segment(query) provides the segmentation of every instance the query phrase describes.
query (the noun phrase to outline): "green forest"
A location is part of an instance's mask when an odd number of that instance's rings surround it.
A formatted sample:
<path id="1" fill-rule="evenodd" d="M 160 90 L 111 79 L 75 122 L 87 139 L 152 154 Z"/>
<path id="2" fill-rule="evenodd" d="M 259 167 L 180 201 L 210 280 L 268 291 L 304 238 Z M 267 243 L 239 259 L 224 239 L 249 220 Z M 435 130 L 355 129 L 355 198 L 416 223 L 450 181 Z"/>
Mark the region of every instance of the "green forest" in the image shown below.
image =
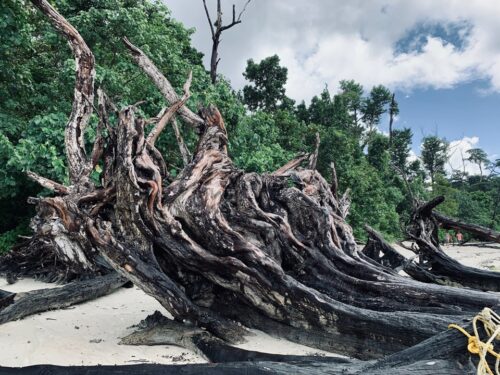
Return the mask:
<path id="1" fill-rule="evenodd" d="M 215 84 L 211 83 L 210 74 L 202 62 L 203 55 L 191 45 L 193 31 L 171 17 L 169 9 L 161 3 L 144 0 L 59 0 L 53 3 L 83 37 L 96 57 L 96 86 L 104 89 L 118 107 L 142 101 L 138 111 L 144 118 L 153 117 L 164 107 L 164 98 L 128 55 L 121 40 L 125 35 L 145 52 L 170 80 L 179 93 L 190 71 L 193 77 L 188 105 L 193 111 L 210 103 L 217 105 L 225 120 L 229 137 L 229 153 L 238 167 L 246 171 L 271 172 L 301 154 L 314 151 L 317 133 L 321 139 L 317 168 L 328 181 L 332 178 L 332 162 L 336 169 L 340 193 L 349 192 L 352 202 L 348 220 L 358 241 L 365 239 L 363 225 L 368 224 L 392 240 L 404 238 L 403 227 L 411 211 L 413 200 L 424 200 L 443 194 L 447 200 L 439 208 L 443 214 L 498 230 L 500 225 L 500 159 L 489 161 L 483 149 L 472 149 L 462 158 L 478 165 L 481 171 L 480 175 L 468 175 L 464 169 L 446 173 L 450 151 L 447 140 L 430 134 L 422 141 L 420 159 L 410 158 L 413 134 L 411 128 L 400 128 L 394 120 L 399 113 L 397 97 L 385 86 L 364 87 L 352 80 L 341 81 L 339 92 L 332 92 L 326 87 L 308 103 L 298 103 L 286 96 L 287 68 L 281 64 L 279 56 L 270 56 L 260 61 L 249 60 L 243 74 L 248 84 L 241 90 L 235 90 L 221 72 Z M 68 183 L 64 149 L 64 128 L 71 110 L 74 81 L 74 58 L 65 40 L 54 30 L 45 17 L 25 0 L 3 0 L 0 6 L 0 207 L 3 214 L 0 219 L 0 252 L 8 251 L 22 235 L 30 235 L 29 222 L 35 208 L 27 203 L 29 197 L 49 194 L 25 176 L 28 170 L 62 183 Z M 156 142 L 173 176 L 183 167 L 172 128 L 167 128 Z M 180 125 L 187 144 L 192 151 L 197 138 L 190 127 Z M 90 150 L 98 119 L 95 113 L 87 130 Z M 378 127 L 385 121 L 390 122 L 390 134 L 383 134 Z M 99 180 L 98 166 L 92 177 Z"/>

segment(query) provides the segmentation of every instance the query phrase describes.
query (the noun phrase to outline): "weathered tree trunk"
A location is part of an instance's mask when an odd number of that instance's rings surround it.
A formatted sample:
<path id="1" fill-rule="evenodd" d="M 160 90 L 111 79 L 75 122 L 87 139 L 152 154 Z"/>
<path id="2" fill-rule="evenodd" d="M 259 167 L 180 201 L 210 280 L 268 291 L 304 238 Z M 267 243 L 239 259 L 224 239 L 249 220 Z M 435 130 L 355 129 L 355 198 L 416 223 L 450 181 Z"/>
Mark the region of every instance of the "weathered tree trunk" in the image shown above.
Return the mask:
<path id="1" fill-rule="evenodd" d="M 101 264 L 96 260 L 102 256 L 108 265 L 159 301 L 177 321 L 206 329 L 211 334 L 227 342 L 241 341 L 247 330 L 242 326 L 254 327 L 316 347 L 363 359 L 378 358 L 413 346 L 445 329 L 450 322 L 462 321 L 484 306 L 496 306 L 500 300 L 498 295 L 422 283 L 401 276 L 358 252 L 351 229 L 345 220 L 346 204 L 341 204 L 326 181 L 317 171 L 298 168 L 300 162 L 290 164 L 272 174 L 246 173 L 236 168 L 227 153 L 227 133 L 220 112 L 214 107 L 203 109 L 198 116 L 183 105 L 189 88 L 187 81 L 184 98 L 179 98 L 168 81 L 140 49 L 125 41 L 133 58 L 149 76 L 175 110 L 164 113 L 179 112 L 183 120 L 194 127 L 199 135 L 198 145 L 189 163 L 171 183 L 161 153 L 155 148 L 155 140 L 165 123 L 160 118 L 149 135 L 145 134 L 145 120 L 137 116 L 133 105 L 119 111 L 116 124 L 110 124 L 106 114 L 107 105 L 104 95 L 99 95 L 100 120 L 109 135 L 103 140 L 99 136 L 91 156 L 83 164 L 102 162 L 101 186 L 92 184 L 85 173 L 73 171 L 72 186 L 53 189 L 57 197 L 40 199 L 38 203 L 40 228 L 50 219 L 64 229 L 65 247 L 82 249 L 92 265 Z M 44 0 L 32 0 L 63 33 L 67 22 Z M 457 369 L 457 360 L 440 362 L 440 371 Z M 407 364 L 422 371 L 424 355 Z M 77 77 L 93 80 L 88 68 L 79 70 Z M 41 230 L 35 233 L 33 242 L 43 235 Z M 55 240 L 50 243 L 54 246 L 62 247 Z M 67 148 L 68 153 L 77 152 L 72 148 Z"/>
<path id="2" fill-rule="evenodd" d="M 218 363 L 229 362 L 252 361 L 295 362 L 299 361 L 318 362 L 347 363 L 352 363 L 356 361 L 344 357 L 285 355 L 273 354 L 241 349 L 230 345 L 223 341 L 215 337 L 208 332 L 204 330 L 173 321 L 163 316 L 160 312 L 157 311 L 139 323 L 137 331 L 121 339 L 120 344 L 127 345 L 173 345 L 189 349 L 196 353 L 210 362 Z"/>
<path id="3" fill-rule="evenodd" d="M 433 212 L 433 217 L 436 219 L 443 229 L 448 229 L 460 231 L 464 231 L 469 233 L 476 238 L 486 241 L 500 243 L 500 232 L 495 231 L 492 229 L 481 226 L 480 225 L 467 223 L 458 219 L 451 218 L 437 212 Z"/>

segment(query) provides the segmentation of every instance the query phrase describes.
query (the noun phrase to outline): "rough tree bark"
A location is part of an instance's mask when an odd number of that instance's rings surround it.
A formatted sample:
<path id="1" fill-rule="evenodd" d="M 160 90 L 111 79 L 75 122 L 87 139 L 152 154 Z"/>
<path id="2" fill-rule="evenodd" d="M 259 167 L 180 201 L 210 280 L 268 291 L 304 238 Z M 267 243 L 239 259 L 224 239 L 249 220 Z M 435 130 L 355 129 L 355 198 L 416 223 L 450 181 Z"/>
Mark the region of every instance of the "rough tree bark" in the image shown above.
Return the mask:
<path id="1" fill-rule="evenodd" d="M 350 360 L 341 358 L 309 357 L 274 355 L 248 351 L 245 356 L 247 360 L 228 363 L 224 362 L 196 365 L 162 365 L 90 366 L 74 366 L 68 367 L 45 365 L 40 365 L 21 368 L 0 368 L 5 375 L 32 375 L 51 374 L 55 375 L 71 373 L 77 375 L 124 375 L 171 375 L 183 374 L 188 375 L 213 375 L 218 374 L 243 375 L 254 374 L 258 375 L 279 374 L 287 375 L 291 374 L 304 375 L 314 374 L 323 375 L 360 374 L 383 375 L 388 373 L 399 375 L 415 374 L 424 375 L 472 375 L 476 373 L 475 367 L 469 355 L 464 355 L 464 336 L 456 330 L 451 330 L 437 335 L 424 341 L 417 345 L 379 360 L 369 361 Z M 159 341 L 165 341 L 160 332 Z"/>
<path id="2" fill-rule="evenodd" d="M 36 231 L 31 243 L 50 237 L 46 244 L 55 254 L 82 253 L 91 267 L 101 271 L 100 264 L 106 264 L 158 300 L 179 323 L 204 329 L 212 335 L 230 343 L 242 340 L 247 331 L 243 326 L 254 327 L 308 345 L 358 358 L 373 359 L 409 348 L 443 331 L 450 322 L 461 322 L 485 306 L 496 306 L 500 300 L 497 295 L 423 283 L 399 276 L 396 272 L 375 262 L 357 250 L 352 231 L 345 219 L 348 204 L 340 203 L 329 184 L 316 170 L 298 168 L 303 156 L 272 174 L 246 173 L 236 168 L 227 153 L 227 134 L 221 114 L 214 106 L 202 109 L 198 116 L 183 105 L 189 84 L 185 85 L 185 96 L 180 99 L 168 81 L 138 47 L 125 40 L 132 57 L 152 80 L 175 110 L 181 118 L 196 129 L 200 137 L 192 158 L 179 175 L 171 182 L 162 156 L 155 146 L 156 133 L 162 130 L 161 115 L 151 134 L 145 134 L 145 119 L 139 118 L 133 105 L 119 111 L 116 124 L 110 124 L 105 112 L 111 106 L 101 94 L 100 117 L 109 134 L 104 140 L 98 138 L 92 158 L 83 158 L 83 165 L 95 165 L 97 159 L 102 164 L 101 185 L 92 184 L 85 169 L 80 172 L 72 171 L 72 186 L 54 189 L 54 197 L 39 199 Z M 443 351 L 441 338 L 433 341 L 424 351 L 413 349 L 414 358 L 398 357 L 402 368 L 413 365 L 423 374 L 422 366 L 431 354 Z M 66 35 L 67 22 L 44 0 L 32 1 Z M 441 372 L 464 365 L 467 359 L 463 350 L 460 358 L 442 362 Z M 92 81 L 92 69 L 80 67 L 76 77 Z M 56 234 L 43 230 L 46 226 L 60 228 Z M 67 147 L 67 153 L 81 153 L 79 148 Z M 82 136 L 85 123 L 75 125 Z M 72 257 L 74 263 L 83 264 L 81 257 Z M 69 163 L 69 170 L 79 166 Z M 73 39 L 84 45 L 80 37 Z"/>
<path id="3" fill-rule="evenodd" d="M 453 282 L 447 278 L 434 275 L 432 272 L 425 269 L 415 262 L 418 258 L 418 254 L 411 258 L 407 258 L 401 254 L 383 239 L 382 235 L 369 226 L 365 226 L 365 229 L 368 234 L 368 240 L 362 251 L 366 256 L 380 264 L 396 271 L 396 272 L 403 271 L 414 279 L 422 282 L 431 283 L 435 283 L 445 285 L 453 285 Z"/>

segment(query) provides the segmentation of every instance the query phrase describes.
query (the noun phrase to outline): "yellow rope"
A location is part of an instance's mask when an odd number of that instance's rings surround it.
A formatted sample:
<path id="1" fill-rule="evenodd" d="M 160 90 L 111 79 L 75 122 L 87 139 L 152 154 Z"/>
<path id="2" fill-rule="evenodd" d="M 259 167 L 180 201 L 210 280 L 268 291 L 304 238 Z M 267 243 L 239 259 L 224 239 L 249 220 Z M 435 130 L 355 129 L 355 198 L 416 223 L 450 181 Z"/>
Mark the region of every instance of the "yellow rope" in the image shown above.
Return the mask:
<path id="1" fill-rule="evenodd" d="M 450 324 L 447 328 L 453 328 L 458 330 L 468 338 L 468 344 L 467 348 L 470 353 L 475 354 L 479 356 L 479 362 L 477 368 L 477 375 L 500 375 L 500 353 L 495 352 L 492 342 L 495 340 L 500 340 L 500 316 L 498 315 L 492 310 L 488 308 L 484 308 L 473 320 L 473 325 L 474 335 L 470 334 L 463 328 L 455 324 Z M 482 323 L 484 329 L 489 337 L 486 342 L 481 341 L 477 326 L 478 322 Z M 495 373 L 492 372 L 486 360 L 487 354 L 491 355 L 496 358 L 495 369 Z"/>

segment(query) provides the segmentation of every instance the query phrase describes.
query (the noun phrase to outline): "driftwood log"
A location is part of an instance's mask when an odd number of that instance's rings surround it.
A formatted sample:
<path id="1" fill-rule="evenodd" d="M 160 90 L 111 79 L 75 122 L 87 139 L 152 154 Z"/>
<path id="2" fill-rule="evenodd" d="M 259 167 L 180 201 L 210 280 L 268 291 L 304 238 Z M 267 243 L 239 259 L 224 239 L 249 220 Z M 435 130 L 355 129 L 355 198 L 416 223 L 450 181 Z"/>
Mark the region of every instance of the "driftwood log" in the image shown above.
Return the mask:
<path id="1" fill-rule="evenodd" d="M 304 357 L 280 355 L 269 355 L 262 353 L 247 351 L 242 351 L 238 361 L 228 363 L 224 361 L 217 363 L 189 365 L 153 365 L 149 364 L 118 366 L 74 366 L 68 367 L 45 365 L 40 365 L 21 368 L 0 368 L 3 375 L 60 375 L 70 373 L 76 375 L 156 375 L 168 375 L 172 374 L 197 375 L 225 374 L 234 375 L 263 374 L 261 375 L 276 374 L 290 375 L 289 374 L 307 375 L 311 374 L 326 375 L 345 374 L 350 375 L 359 374 L 381 375 L 385 374 L 454 375 L 475 374 L 476 370 L 473 358 L 464 353 L 466 342 L 463 335 L 454 329 L 439 334 L 410 348 L 378 360 L 364 361 L 327 357 Z"/>
<path id="2" fill-rule="evenodd" d="M 445 285 L 451 285 L 460 286 L 454 283 L 448 278 L 435 275 L 430 271 L 418 264 L 418 254 L 410 258 L 405 257 L 384 240 L 382 235 L 369 226 L 365 226 L 365 229 L 368 235 L 368 239 L 366 244 L 362 251 L 366 256 L 380 264 L 396 271 L 396 272 L 403 271 L 412 278 L 419 281 L 429 283 L 435 283 Z M 478 301 L 479 305 L 484 302 Z"/>
<path id="3" fill-rule="evenodd" d="M 203 108 L 197 115 L 184 105 L 189 93 L 189 77 L 181 98 L 150 59 L 129 41 L 124 40 L 132 58 L 152 80 L 171 107 L 153 120 L 139 117 L 134 105 L 118 110 L 116 123 L 112 123 L 106 112 L 116 109 L 101 90 L 97 96 L 100 122 L 96 141 L 90 155 L 86 153 L 83 140 L 94 97 L 94 60 L 90 50 L 76 30 L 45 0 L 32 0 L 33 4 L 48 17 L 54 26 L 68 41 L 75 55 L 77 69 L 73 108 L 66 129 L 66 150 L 71 184 L 66 186 L 32 174 L 32 178 L 53 191 L 55 196 L 36 200 L 38 209 L 30 245 L 19 248 L 9 259 L 26 260 L 27 268 L 35 255 L 42 256 L 35 264 L 43 267 L 56 259 L 61 265 L 55 272 L 70 270 L 74 275 L 117 272 L 158 300 L 179 323 L 202 329 L 226 343 L 240 342 L 247 333 L 247 326 L 314 347 L 365 360 L 376 359 L 402 351 L 380 362 L 315 364 L 318 373 L 352 372 L 367 373 L 385 373 L 389 367 L 393 373 L 456 373 L 470 368 L 463 338 L 455 333 L 439 334 L 452 322 L 464 322 L 484 306 L 497 306 L 500 299 L 498 295 L 420 282 L 401 276 L 358 251 L 350 226 L 345 221 L 349 199 L 337 199 L 337 193 L 316 170 L 300 168 L 300 162 L 292 163 L 272 174 L 247 173 L 235 167 L 228 153 L 228 137 L 222 116 L 215 107 Z M 199 135 L 198 144 L 186 166 L 174 180 L 169 176 L 161 153 L 155 146 L 155 139 L 175 113 Z M 310 363 L 305 367 L 299 364 L 220 365 L 214 367 L 235 374 L 269 371 L 295 373 L 311 373 Z M 57 367 L 36 368 L 8 371 L 46 371 L 56 374 L 66 370 Z M 96 164 L 101 166 L 100 184 L 94 183 L 89 176 Z M 80 369 L 81 373 L 117 372 L 120 368 Z M 188 367 L 185 373 L 210 373 L 210 367 Z M 151 133 L 145 135 L 145 124 L 153 121 Z M 154 373 L 155 369 L 137 367 L 138 371 Z M 484 278 L 484 289 L 492 282 Z M 314 168 L 315 154 L 309 160 Z M 460 352 L 453 344 L 460 341 Z M 424 347 L 417 345 L 428 338 Z M 35 251 L 37 244 L 43 251 Z"/>
<path id="4" fill-rule="evenodd" d="M 95 299 L 110 293 L 125 285 L 129 281 L 116 273 L 83 281 L 75 281 L 61 287 L 44 289 L 27 292 L 15 293 L 11 293 L 0 290 L 0 324 L 23 318 L 30 315 L 50 310 L 64 308 L 76 304 Z"/>
<path id="5" fill-rule="evenodd" d="M 470 234 L 474 237 L 484 241 L 500 243 L 500 232 L 494 230 L 490 228 L 485 227 L 475 224 L 468 223 L 458 219 L 448 217 L 438 212 L 433 211 L 433 217 L 436 219 L 443 229 L 453 230 L 460 231 L 464 231 Z"/>
<path id="6" fill-rule="evenodd" d="M 402 270 L 415 279 L 420 281 L 496 292 L 500 292 L 500 273 L 466 266 L 447 255 L 442 249 L 439 242 L 438 233 L 440 225 L 444 227 L 452 224 L 442 224 L 447 218 L 433 211 L 434 208 L 444 201 L 444 197 L 440 196 L 417 206 L 407 226 L 407 233 L 417 246 L 411 248 L 417 255 L 413 258 L 409 259 L 403 256 L 383 240 L 382 236 L 369 227 L 365 228 L 369 236 L 368 242 L 362 252 L 367 257 L 393 270 Z"/>

